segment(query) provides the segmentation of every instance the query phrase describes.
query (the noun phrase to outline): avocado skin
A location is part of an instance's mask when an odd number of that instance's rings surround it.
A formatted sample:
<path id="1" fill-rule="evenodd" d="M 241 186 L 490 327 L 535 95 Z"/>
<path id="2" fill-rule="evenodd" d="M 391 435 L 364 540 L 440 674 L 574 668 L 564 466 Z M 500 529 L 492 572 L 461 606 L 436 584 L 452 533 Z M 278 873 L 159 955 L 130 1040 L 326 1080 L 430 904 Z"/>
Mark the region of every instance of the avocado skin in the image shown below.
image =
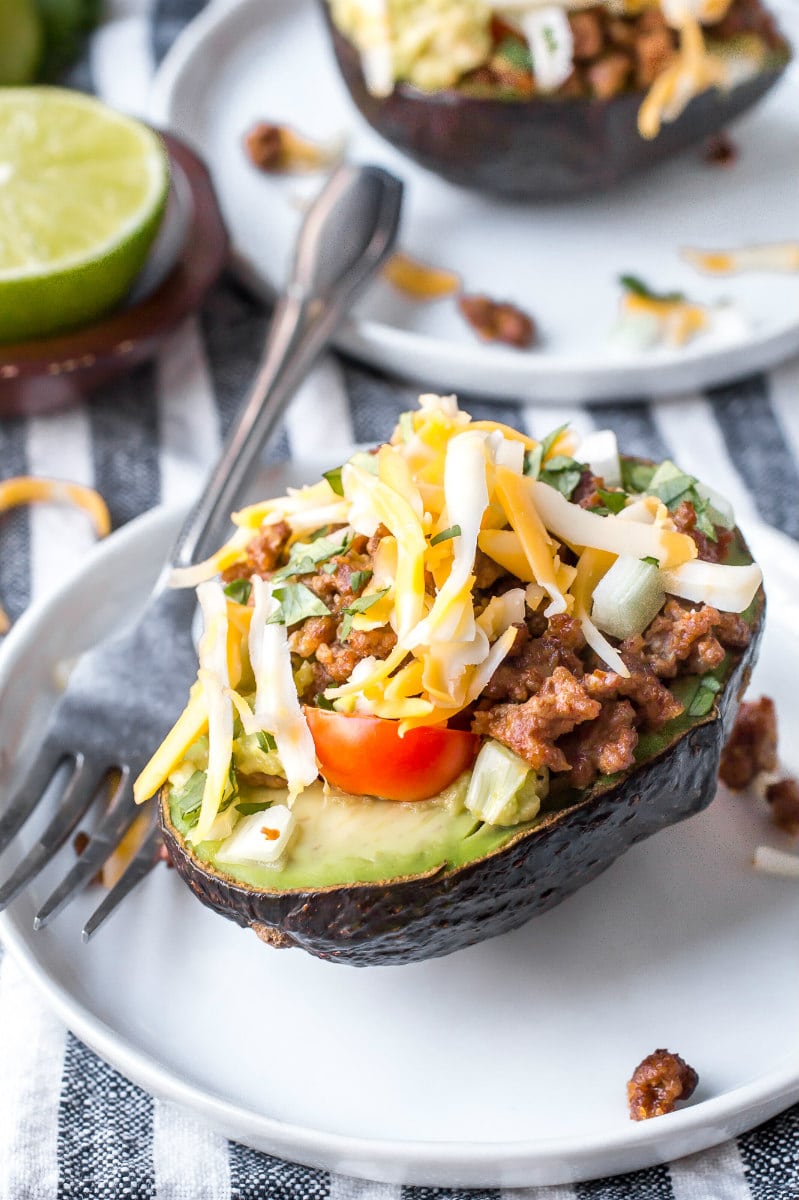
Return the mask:
<path id="1" fill-rule="evenodd" d="M 252 927 L 261 939 L 278 948 L 298 947 L 317 957 L 354 966 L 395 965 L 441 956 L 516 928 L 549 909 L 600 874 L 633 844 L 706 808 L 716 795 L 719 760 L 756 660 L 764 626 L 765 598 L 762 589 L 757 598 L 752 640 L 746 650 L 732 657 L 733 667 L 713 711 L 703 723 L 693 726 L 657 756 L 635 767 L 615 785 L 597 795 L 590 793 L 571 807 L 555 813 L 491 855 L 457 869 L 399 881 L 345 885 L 307 892 L 265 892 L 246 887 L 197 860 L 169 819 L 168 788 L 160 796 L 161 827 L 173 865 L 198 898 L 207 906 L 240 925 Z"/>
<path id="2" fill-rule="evenodd" d="M 514 101 L 473 97 L 451 90 L 428 94 L 401 82 L 388 97 L 376 97 L 367 90 L 357 49 L 334 27 L 325 0 L 321 1 L 340 72 L 359 111 L 378 134 L 422 166 L 453 183 L 474 190 L 518 199 L 544 201 L 606 190 L 691 147 L 697 147 L 759 101 L 778 82 L 790 59 L 788 48 L 751 79 L 724 92 L 714 88 L 694 98 L 676 121 L 665 123 L 657 137 L 647 141 L 638 133 L 637 118 L 646 91 L 628 92 L 608 100 L 548 97 Z"/>

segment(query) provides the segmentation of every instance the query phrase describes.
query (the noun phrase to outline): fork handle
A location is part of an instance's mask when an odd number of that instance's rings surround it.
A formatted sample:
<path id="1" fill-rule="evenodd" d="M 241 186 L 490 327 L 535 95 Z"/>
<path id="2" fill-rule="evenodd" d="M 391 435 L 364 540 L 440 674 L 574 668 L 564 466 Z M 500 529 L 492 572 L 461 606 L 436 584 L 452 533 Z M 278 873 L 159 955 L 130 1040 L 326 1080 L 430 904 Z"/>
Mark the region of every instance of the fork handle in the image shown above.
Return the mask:
<path id="1" fill-rule="evenodd" d="M 292 396 L 360 294 L 392 252 L 398 227 L 403 185 L 394 176 L 378 167 L 344 167 L 335 172 L 306 217 L 298 243 L 291 280 L 276 307 L 264 353 L 252 384 L 203 492 L 186 520 L 155 590 L 166 587 L 172 568 L 190 566 L 214 551 L 220 543 L 231 513 L 239 501 L 254 464 L 268 438 L 273 434 Z"/>

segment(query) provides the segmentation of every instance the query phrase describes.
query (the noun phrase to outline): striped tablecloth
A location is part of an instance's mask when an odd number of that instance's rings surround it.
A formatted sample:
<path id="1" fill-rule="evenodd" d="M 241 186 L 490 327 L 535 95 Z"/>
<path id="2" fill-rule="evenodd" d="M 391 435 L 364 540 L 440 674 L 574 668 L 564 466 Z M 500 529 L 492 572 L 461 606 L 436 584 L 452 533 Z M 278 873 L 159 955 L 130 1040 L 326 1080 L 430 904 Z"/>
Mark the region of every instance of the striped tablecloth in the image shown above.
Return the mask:
<path id="1" fill-rule="evenodd" d="M 204 1129 L 190 1114 L 147 1096 L 98 1059 L 58 1022 L 7 955 L 0 960 L 0 1200 L 310 1200 L 453 1200 L 459 1192 L 364 1183 L 285 1163 L 223 1140 Z M 155 362 L 99 393 L 90 404 L 55 416 L 0 422 L 0 475 L 27 473 L 67 477 L 96 486 L 109 501 L 115 528 L 160 502 L 183 500 L 195 493 L 250 377 L 265 330 L 265 314 L 229 280 L 215 291 L 202 314 L 176 333 Z M 569 418 L 578 429 L 610 425 L 627 451 L 659 459 L 671 455 L 687 469 L 708 478 L 731 499 L 743 526 L 754 514 L 799 538 L 799 360 L 769 374 L 756 376 L 706 394 L 676 397 L 668 402 L 567 409 L 463 401 L 476 416 L 494 415 L 538 435 Z M 688 1159 L 636 1174 L 568 1187 L 469 1193 L 478 1200 L 622 1200 L 776 1200 L 799 1195 L 799 1106 L 740 1139 Z M 298 397 L 271 456 L 343 456 L 350 445 L 384 438 L 400 411 L 414 403 L 416 390 L 356 366 L 331 360 L 320 367 Z M 199 7 L 199 0 L 117 0 L 71 81 L 132 112 L 144 112 L 151 72 L 178 31 Z M 8 514 L 0 526 L 0 597 L 13 618 L 75 569 L 92 537 L 79 513 L 44 508 Z"/>

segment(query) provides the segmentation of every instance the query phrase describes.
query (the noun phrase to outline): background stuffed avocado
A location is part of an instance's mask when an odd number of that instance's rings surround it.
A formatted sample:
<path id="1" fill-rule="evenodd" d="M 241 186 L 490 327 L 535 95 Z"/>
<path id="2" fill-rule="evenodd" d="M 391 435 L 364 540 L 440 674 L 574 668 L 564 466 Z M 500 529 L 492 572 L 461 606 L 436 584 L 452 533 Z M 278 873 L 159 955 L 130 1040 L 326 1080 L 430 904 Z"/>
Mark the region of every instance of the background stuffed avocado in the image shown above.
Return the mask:
<path id="1" fill-rule="evenodd" d="M 615 186 L 692 147 L 697 147 L 759 101 L 779 81 L 791 58 L 787 41 L 765 59 L 756 74 L 724 90 L 713 88 L 695 97 L 677 119 L 664 125 L 656 138 L 643 139 L 638 130 L 638 116 L 645 90 L 631 90 L 610 98 L 538 96 L 512 101 L 468 95 L 454 89 L 430 93 L 400 82 L 389 95 L 372 95 L 367 85 L 359 51 L 331 20 L 327 0 L 320 0 L 339 69 L 358 110 L 379 135 L 419 164 L 455 184 L 472 190 L 536 201 L 585 194 Z"/>

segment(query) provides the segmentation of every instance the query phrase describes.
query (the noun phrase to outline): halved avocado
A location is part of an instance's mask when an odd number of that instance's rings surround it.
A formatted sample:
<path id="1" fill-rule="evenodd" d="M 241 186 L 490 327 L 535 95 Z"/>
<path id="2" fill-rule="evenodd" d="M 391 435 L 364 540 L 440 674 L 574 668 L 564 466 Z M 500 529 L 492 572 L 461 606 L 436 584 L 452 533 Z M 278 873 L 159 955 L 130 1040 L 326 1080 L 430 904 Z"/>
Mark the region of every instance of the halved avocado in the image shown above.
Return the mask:
<path id="1" fill-rule="evenodd" d="M 760 100 L 779 80 L 791 57 L 787 43 L 770 53 L 760 73 L 725 92 L 714 88 L 693 99 L 679 118 L 664 125 L 656 138 L 647 141 L 638 132 L 637 117 L 646 91 L 629 91 L 608 100 L 589 98 L 535 98 L 527 101 L 475 97 L 453 90 L 429 93 L 401 82 L 387 98 L 373 96 L 367 89 L 358 51 L 332 23 L 326 1 L 322 2 L 337 62 L 351 96 L 363 116 L 380 135 L 419 164 L 451 182 L 475 190 L 520 199 L 540 201 L 576 196 L 615 186 L 647 168 L 702 143 Z"/>
<path id="2" fill-rule="evenodd" d="M 252 928 L 262 940 L 275 947 L 299 947 L 318 957 L 357 966 L 404 963 L 440 956 L 516 928 L 552 907 L 598 875 L 634 843 L 705 808 L 716 795 L 719 760 L 757 656 L 764 621 L 765 597 L 761 588 L 745 616 L 753 631 L 746 650 L 729 654 L 714 674 L 721 686 L 710 714 L 698 718 L 683 713 L 660 732 L 641 737 L 633 769 L 602 779 L 587 791 L 561 795 L 557 807 L 541 812 L 534 821 L 512 829 L 483 826 L 475 832 L 468 819 L 439 861 L 420 860 L 413 872 L 358 882 L 321 883 L 319 871 L 313 887 L 289 878 L 281 889 L 279 872 L 264 876 L 215 865 L 212 842 L 190 847 L 171 808 L 169 787 L 161 790 L 160 815 L 165 842 L 175 868 L 203 903 L 240 925 Z M 694 676 L 676 681 L 674 689 L 689 698 L 699 683 Z M 736 535 L 733 561 L 751 561 L 742 538 Z M 334 867 L 331 875 L 346 878 L 348 869 Z"/>

